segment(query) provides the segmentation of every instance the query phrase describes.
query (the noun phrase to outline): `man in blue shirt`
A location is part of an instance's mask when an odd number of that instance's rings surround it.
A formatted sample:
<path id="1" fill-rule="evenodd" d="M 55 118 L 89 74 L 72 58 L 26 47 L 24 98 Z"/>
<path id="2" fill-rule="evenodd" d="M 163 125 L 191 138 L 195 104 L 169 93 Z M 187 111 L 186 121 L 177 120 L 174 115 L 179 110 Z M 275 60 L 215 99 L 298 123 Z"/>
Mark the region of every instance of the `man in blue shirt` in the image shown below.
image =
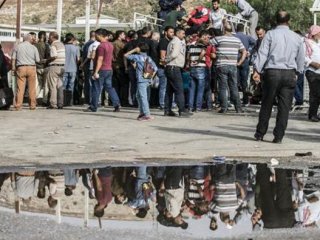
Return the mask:
<path id="1" fill-rule="evenodd" d="M 242 101 L 243 105 L 249 104 L 248 103 L 248 91 L 247 93 L 248 87 L 249 67 L 250 60 L 249 62 L 250 55 L 249 57 L 251 51 L 254 47 L 256 42 L 251 36 L 244 34 L 244 25 L 242 24 L 238 24 L 237 27 L 237 32 L 234 36 L 240 39 L 245 48 L 247 52 L 247 56 L 245 60 L 242 64 L 243 65 L 238 66 L 238 86 L 239 84 L 243 93 L 243 97 Z"/>
<path id="2" fill-rule="evenodd" d="M 276 125 L 273 132 L 274 136 L 273 143 L 281 143 L 284 136 L 288 121 L 289 113 L 292 103 L 297 77 L 297 73 L 302 73 L 304 69 L 305 57 L 303 42 L 300 36 L 289 29 L 290 14 L 284 11 L 279 11 L 276 15 L 276 19 L 278 26 L 273 30 L 268 31 L 261 43 L 255 63 L 255 72 L 252 78 L 256 81 L 260 81 L 260 75 L 263 71 L 262 94 L 262 103 L 259 118 L 259 122 L 256 129 L 255 138 L 258 141 L 262 141 L 268 129 L 269 119 L 270 119 L 274 100 L 278 98 L 278 111 L 276 121 Z"/>

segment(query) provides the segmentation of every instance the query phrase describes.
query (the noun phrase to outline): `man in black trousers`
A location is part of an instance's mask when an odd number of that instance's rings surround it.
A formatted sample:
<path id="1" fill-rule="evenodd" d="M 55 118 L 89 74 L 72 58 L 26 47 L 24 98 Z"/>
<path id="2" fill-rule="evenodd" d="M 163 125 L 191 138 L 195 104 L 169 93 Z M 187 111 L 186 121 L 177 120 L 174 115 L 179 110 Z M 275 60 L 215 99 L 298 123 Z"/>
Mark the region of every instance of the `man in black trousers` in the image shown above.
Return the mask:
<path id="1" fill-rule="evenodd" d="M 304 68 L 304 60 L 305 58 L 303 44 L 301 37 L 289 29 L 289 25 L 290 15 L 285 11 L 279 11 L 276 15 L 276 19 L 278 26 L 274 29 L 268 32 L 262 42 L 256 59 L 254 64 L 256 71 L 253 77 L 255 81 L 260 81 L 260 75 L 263 71 L 262 94 L 263 96 L 259 118 L 259 122 L 256 129 L 255 138 L 258 141 L 262 141 L 267 131 L 273 104 L 276 97 L 278 100 L 278 111 L 276 121 L 276 125 L 273 132 L 274 136 L 273 143 L 281 143 L 284 136 L 288 121 L 289 113 L 291 107 L 298 74 L 303 72 Z"/>

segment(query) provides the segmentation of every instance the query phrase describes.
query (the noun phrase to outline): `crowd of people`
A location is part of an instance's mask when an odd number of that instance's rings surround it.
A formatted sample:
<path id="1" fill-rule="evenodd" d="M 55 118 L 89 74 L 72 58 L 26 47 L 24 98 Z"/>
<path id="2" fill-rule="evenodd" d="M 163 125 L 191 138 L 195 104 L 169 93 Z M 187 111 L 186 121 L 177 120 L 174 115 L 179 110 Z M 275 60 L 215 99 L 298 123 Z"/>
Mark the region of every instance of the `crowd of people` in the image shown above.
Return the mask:
<path id="1" fill-rule="evenodd" d="M 244 23 L 234 24 L 224 9 L 220 8 L 220 0 L 212 0 L 212 9 L 200 5 L 188 14 L 182 6 L 183 1 L 178 0 L 169 6 L 161 5 L 164 10 L 161 14 L 164 21 L 158 33 L 147 26 L 137 31 L 131 30 L 127 32 L 121 30 L 114 33 L 102 28 L 91 32 L 89 41 L 85 43 L 81 50 L 74 35 L 70 33 L 66 34 L 62 43 L 56 32 L 50 32 L 48 40 L 45 32 L 39 32 L 37 40 L 34 32 L 26 35 L 23 42 L 17 46 L 12 55 L 12 72 L 16 75 L 17 89 L 15 96 L 15 110 L 21 110 L 27 82 L 28 88 L 30 110 L 36 109 L 37 99 L 41 97 L 42 103 L 49 109 L 59 109 L 80 102 L 79 98 L 84 95 L 85 103 L 89 105 L 87 112 L 96 112 L 100 106 L 105 104 L 105 92 L 108 92 L 108 101 L 114 108 L 114 112 L 119 112 L 122 107 L 139 107 L 138 121 L 148 121 L 153 119 L 150 113 L 150 106 L 163 110 L 165 116 L 172 117 L 176 116 L 189 117 L 198 111 L 217 109 L 217 113 L 224 114 L 234 106 L 236 113 L 242 113 L 248 104 L 262 104 L 255 139 L 261 141 L 267 131 L 273 105 L 278 105 L 277 123 L 274 132 L 274 143 L 281 143 L 284 136 L 290 110 L 295 96 L 297 105 L 303 104 L 303 81 L 305 73 L 310 85 L 310 101 L 309 121 L 319 122 L 318 108 L 320 103 L 319 56 L 320 47 L 317 42 L 320 34 L 320 27 L 312 26 L 307 37 L 300 36 L 289 29 L 290 14 L 284 11 L 279 11 L 276 16 L 277 27 L 266 32 L 262 27 L 257 26 L 259 14 L 246 0 L 228 0 L 239 9 L 238 17 L 249 22 L 249 30 Z M 5 70 L 2 69 L 1 79 L 5 80 Z M 253 69 L 253 73 L 250 77 L 250 65 Z M 178 107 L 178 112 L 173 111 L 174 107 Z"/>
<path id="2" fill-rule="evenodd" d="M 10 186 L 9 181 L 17 199 L 21 199 L 24 205 L 28 206 L 33 198 L 46 200 L 50 208 L 55 209 L 59 201 L 65 201 L 77 191 L 78 195 L 82 190 L 77 190 L 80 180 L 89 193 L 89 198 L 96 201 L 93 211 L 94 216 L 100 218 L 108 214 L 108 208 L 113 204 L 126 206 L 131 213 L 138 218 L 146 218 L 149 211 L 156 211 L 151 206 L 156 205 L 157 213 L 153 212 L 157 220 L 162 226 L 188 229 L 187 216 L 197 219 L 208 217 L 208 229 L 215 231 L 219 228 L 231 230 L 234 226 L 241 223 L 244 219 L 251 220 L 253 230 L 269 228 L 313 227 L 319 219 L 319 192 L 305 190 L 309 176 L 304 174 L 302 170 L 275 169 L 264 164 L 228 164 L 220 162 L 207 165 L 150 167 L 146 166 L 132 167 L 106 167 L 94 169 L 70 169 L 43 171 L 22 171 L 10 174 L 6 173 L 0 174 L 0 191 L 3 186 Z M 66 201 L 62 205 L 67 206 Z"/>

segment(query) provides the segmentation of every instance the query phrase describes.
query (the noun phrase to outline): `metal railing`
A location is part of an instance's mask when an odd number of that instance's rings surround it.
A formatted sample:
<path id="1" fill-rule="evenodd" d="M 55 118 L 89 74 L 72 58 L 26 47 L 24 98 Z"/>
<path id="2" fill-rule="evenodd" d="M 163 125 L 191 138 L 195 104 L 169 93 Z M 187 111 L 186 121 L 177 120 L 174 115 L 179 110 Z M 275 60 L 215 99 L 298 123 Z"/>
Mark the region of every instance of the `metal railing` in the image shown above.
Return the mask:
<path id="1" fill-rule="evenodd" d="M 247 20 L 240 17 L 235 16 L 230 14 L 225 14 L 224 17 L 226 22 L 227 22 L 232 26 L 233 32 L 236 32 L 236 29 L 238 24 L 242 24 L 244 25 L 244 29 L 246 34 L 249 34 L 250 22 Z"/>
<path id="2" fill-rule="evenodd" d="M 146 26 L 151 26 L 149 27 L 156 28 L 161 27 L 164 20 L 154 17 L 153 17 L 149 15 L 142 14 L 135 12 L 134 15 L 134 26 L 135 30 L 141 29 L 142 28 Z"/>

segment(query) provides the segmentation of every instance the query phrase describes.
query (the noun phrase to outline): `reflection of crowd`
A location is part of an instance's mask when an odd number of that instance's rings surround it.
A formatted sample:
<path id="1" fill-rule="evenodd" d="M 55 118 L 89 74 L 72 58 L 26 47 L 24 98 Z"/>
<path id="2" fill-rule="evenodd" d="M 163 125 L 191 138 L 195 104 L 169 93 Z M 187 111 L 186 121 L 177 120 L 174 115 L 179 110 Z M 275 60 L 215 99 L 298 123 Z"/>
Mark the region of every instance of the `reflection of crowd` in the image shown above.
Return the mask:
<path id="1" fill-rule="evenodd" d="M 319 192 L 305 190 L 307 176 L 301 171 L 275 169 L 264 164 L 253 165 L 249 164 L 232 164 L 218 163 L 213 165 L 193 166 L 177 166 L 149 167 L 145 166 L 133 167 L 107 167 L 90 170 L 86 169 L 77 170 L 69 169 L 31 172 L 33 171 L 23 171 L 11 174 L 0 174 L 0 187 L 9 178 L 11 178 L 11 185 L 15 193 L 16 198 L 21 199 L 24 204 L 29 204 L 33 196 L 42 199 L 46 199 L 50 208 L 56 208 L 59 200 L 63 196 L 69 197 L 74 193 L 80 177 L 84 186 L 88 190 L 90 199 L 97 199 L 94 208 L 94 216 L 101 218 L 111 203 L 118 205 L 125 205 L 138 218 L 145 218 L 151 208 L 151 201 L 155 204 L 158 212 L 157 221 L 162 225 L 168 227 L 188 228 L 187 216 L 198 219 L 205 216 L 209 217 L 208 228 L 215 232 L 219 226 L 231 230 L 245 219 L 251 219 L 253 229 L 305 227 L 315 226 L 319 219 L 320 209 Z"/>

